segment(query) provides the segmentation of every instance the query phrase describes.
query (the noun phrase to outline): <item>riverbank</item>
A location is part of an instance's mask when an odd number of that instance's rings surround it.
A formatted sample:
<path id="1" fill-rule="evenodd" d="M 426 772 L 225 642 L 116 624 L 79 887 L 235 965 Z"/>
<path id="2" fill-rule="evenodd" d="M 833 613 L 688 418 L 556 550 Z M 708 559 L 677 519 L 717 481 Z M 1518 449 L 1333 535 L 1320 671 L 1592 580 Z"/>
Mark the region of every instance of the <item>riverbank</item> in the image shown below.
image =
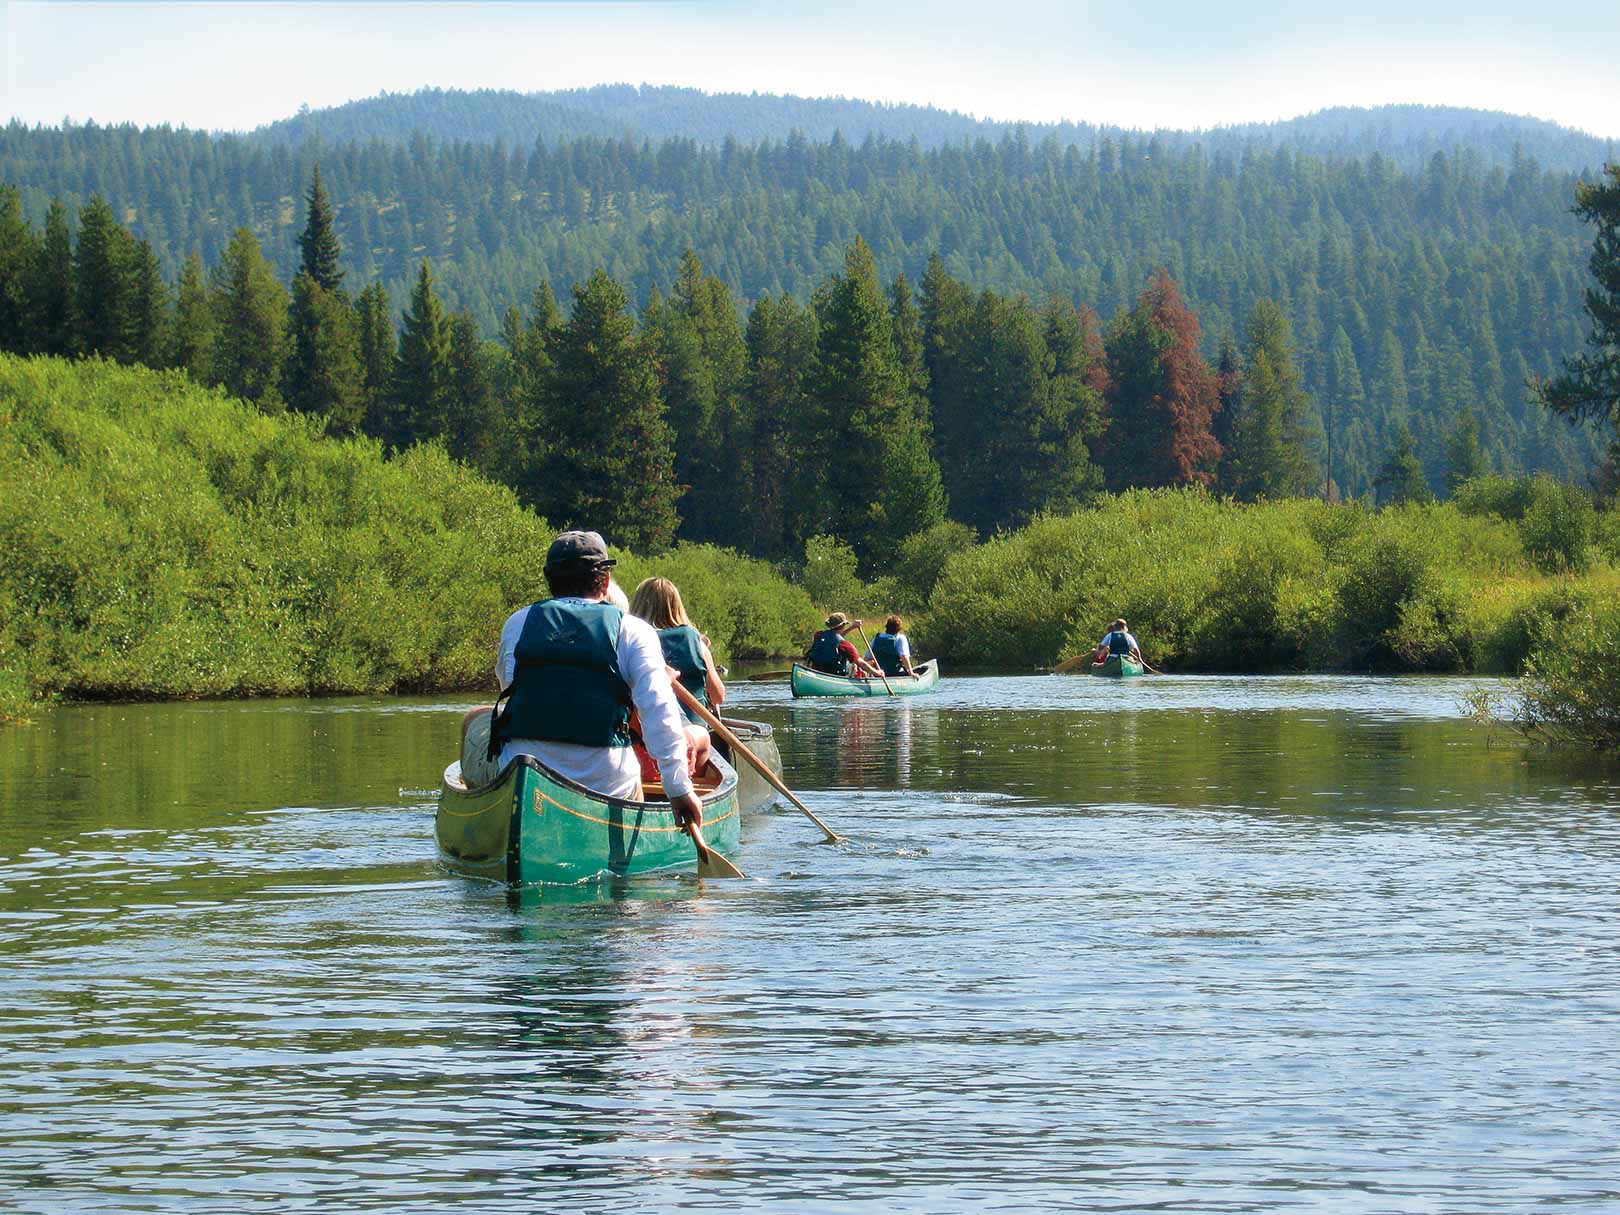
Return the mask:
<path id="1" fill-rule="evenodd" d="M 553 527 L 431 444 L 388 459 L 375 441 L 331 439 L 300 415 L 269 417 L 177 375 L 106 364 L 0 358 L 0 544 L 0 718 L 52 697 L 134 700 L 487 689 L 499 625 L 513 606 L 544 594 L 539 563 Z M 796 582 L 768 563 L 709 546 L 683 545 L 655 558 L 621 551 L 620 582 L 629 588 L 653 573 L 673 578 L 722 662 L 796 655 L 830 608 L 861 614 L 871 634 L 891 610 L 904 614 L 917 651 L 963 668 L 1044 669 L 1092 647 L 1110 620 L 1124 614 L 1156 667 L 1197 672 L 1373 671 L 1536 674 L 1544 718 L 1573 697 L 1599 720 L 1620 697 L 1603 672 L 1615 630 L 1603 612 L 1620 599 L 1620 514 L 1596 512 L 1585 495 L 1546 478 L 1482 478 L 1463 487 L 1452 502 L 1383 509 L 1300 500 L 1244 505 L 1196 491 L 1132 491 L 976 544 L 971 530 L 951 522 L 899 541 L 880 578 L 859 582 L 850 549 L 824 536 L 811 541 Z"/>
<path id="2" fill-rule="evenodd" d="M 4 357 L 0 363 L 0 548 L 0 714 L 20 718 L 31 703 L 55 697 L 132 700 L 425 691 L 487 687 L 500 625 L 513 607 L 545 593 L 540 561 L 554 530 L 503 488 L 484 480 L 428 444 L 388 459 L 373 440 L 332 440 L 299 415 L 270 417 L 177 375 L 109 364 Z M 627 586 L 654 572 L 674 578 L 722 658 L 793 653 L 818 618 L 808 596 L 764 563 L 704 546 L 685 546 L 653 560 L 625 553 L 618 574 Z"/>

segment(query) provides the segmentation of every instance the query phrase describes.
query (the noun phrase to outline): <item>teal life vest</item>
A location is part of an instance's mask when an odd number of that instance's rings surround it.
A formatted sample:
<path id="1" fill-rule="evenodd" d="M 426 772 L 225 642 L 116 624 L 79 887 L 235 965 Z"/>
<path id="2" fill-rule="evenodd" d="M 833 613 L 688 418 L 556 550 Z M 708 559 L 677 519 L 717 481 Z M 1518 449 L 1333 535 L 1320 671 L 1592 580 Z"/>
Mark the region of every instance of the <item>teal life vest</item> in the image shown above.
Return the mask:
<path id="1" fill-rule="evenodd" d="M 871 645 L 872 653 L 885 675 L 898 675 L 904 673 L 898 646 L 897 635 L 885 632 L 874 636 Z"/>
<path id="2" fill-rule="evenodd" d="M 685 625 L 657 630 L 665 661 L 679 672 L 679 682 L 706 707 L 711 707 L 706 690 L 706 666 L 703 656 L 700 633 L 692 626 Z M 702 724 L 700 716 L 683 703 L 680 708 L 689 722 Z"/>
<path id="3" fill-rule="evenodd" d="M 491 733 L 491 752 L 513 739 L 529 739 L 601 747 L 629 747 L 630 690 L 619 669 L 617 645 L 624 615 L 615 605 L 553 599 L 530 606 L 515 649 L 516 668 L 512 685 L 502 693 L 508 699 L 504 710 L 497 713 Z"/>
<path id="4" fill-rule="evenodd" d="M 1109 632 L 1109 649 L 1111 655 L 1120 656 L 1129 656 L 1131 648 L 1127 634 L 1118 630 Z"/>
<path id="5" fill-rule="evenodd" d="M 828 629 L 817 633 L 814 638 L 807 657 L 812 667 L 821 671 L 842 676 L 849 674 L 848 656 L 840 651 L 841 637 L 837 630 Z"/>

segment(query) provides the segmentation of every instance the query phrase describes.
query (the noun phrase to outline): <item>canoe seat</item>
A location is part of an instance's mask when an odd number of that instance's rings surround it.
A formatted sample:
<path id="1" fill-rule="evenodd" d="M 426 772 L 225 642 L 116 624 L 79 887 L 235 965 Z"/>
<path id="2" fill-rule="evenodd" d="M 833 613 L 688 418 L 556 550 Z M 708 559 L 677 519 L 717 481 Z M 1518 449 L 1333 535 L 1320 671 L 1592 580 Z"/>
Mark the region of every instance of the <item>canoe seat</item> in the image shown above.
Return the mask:
<path id="1" fill-rule="evenodd" d="M 711 763 L 694 778 L 694 791 L 702 798 L 717 789 L 722 782 L 723 778 L 717 768 Z M 655 801 L 669 801 L 662 782 L 643 780 L 643 800 L 650 802 Z"/>

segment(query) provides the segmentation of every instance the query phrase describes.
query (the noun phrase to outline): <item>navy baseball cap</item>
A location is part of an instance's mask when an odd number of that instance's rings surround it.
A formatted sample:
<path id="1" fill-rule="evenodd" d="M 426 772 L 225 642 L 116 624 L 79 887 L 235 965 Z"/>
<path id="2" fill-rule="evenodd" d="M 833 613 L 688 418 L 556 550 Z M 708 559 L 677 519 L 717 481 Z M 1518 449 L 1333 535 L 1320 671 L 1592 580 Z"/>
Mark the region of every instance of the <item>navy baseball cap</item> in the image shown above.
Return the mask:
<path id="1" fill-rule="evenodd" d="M 565 532 L 556 537 L 549 547 L 544 569 L 549 572 L 580 568 L 607 568 L 616 564 L 616 560 L 609 555 L 604 539 L 598 532 L 574 530 Z"/>

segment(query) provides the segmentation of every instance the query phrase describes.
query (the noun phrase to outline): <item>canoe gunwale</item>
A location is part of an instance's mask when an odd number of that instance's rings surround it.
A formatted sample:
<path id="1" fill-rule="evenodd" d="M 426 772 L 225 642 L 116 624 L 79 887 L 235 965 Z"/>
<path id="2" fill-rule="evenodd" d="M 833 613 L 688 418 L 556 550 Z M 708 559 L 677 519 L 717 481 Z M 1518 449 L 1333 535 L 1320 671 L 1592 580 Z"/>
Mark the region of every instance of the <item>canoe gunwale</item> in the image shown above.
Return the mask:
<path id="1" fill-rule="evenodd" d="M 662 806 L 662 813 L 674 814 L 666 799 L 639 800 L 611 797 L 581 784 L 554 770 L 532 755 L 521 754 L 503 768 L 493 781 L 479 787 L 451 786 L 448 766 L 444 775 L 444 787 L 455 798 L 481 798 L 496 791 L 500 785 L 515 782 L 519 767 L 531 768 L 548 781 L 605 806 L 642 811 L 656 811 Z M 735 769 L 718 756 L 714 756 L 723 779 L 715 788 L 703 794 L 700 801 L 706 808 L 734 790 L 737 778 Z"/>

